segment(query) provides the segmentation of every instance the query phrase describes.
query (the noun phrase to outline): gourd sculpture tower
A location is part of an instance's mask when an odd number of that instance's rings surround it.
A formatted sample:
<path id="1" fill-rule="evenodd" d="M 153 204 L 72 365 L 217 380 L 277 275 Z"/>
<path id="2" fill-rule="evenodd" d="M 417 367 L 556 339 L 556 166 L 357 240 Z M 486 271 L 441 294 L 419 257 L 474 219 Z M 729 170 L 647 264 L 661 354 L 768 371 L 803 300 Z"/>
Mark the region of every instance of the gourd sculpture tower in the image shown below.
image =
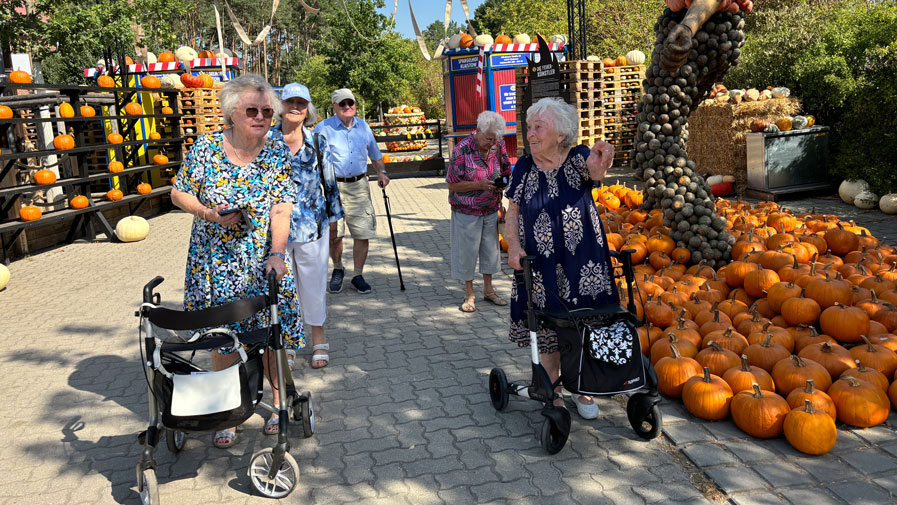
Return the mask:
<path id="1" fill-rule="evenodd" d="M 695 171 L 695 163 L 688 159 L 686 145 L 688 137 L 687 118 L 715 83 L 720 81 L 732 65 L 736 64 L 744 38 L 742 13 L 752 11 L 751 0 L 667 0 L 667 7 L 655 25 L 656 41 L 643 85 L 644 93 L 639 104 L 638 127 L 631 159 L 637 175 L 644 183 L 644 208 L 661 208 L 672 239 L 692 252 L 691 263 L 703 262 L 716 268 L 730 261 L 734 237 L 725 231 L 726 220 L 716 215 L 713 195 L 704 178 Z"/>

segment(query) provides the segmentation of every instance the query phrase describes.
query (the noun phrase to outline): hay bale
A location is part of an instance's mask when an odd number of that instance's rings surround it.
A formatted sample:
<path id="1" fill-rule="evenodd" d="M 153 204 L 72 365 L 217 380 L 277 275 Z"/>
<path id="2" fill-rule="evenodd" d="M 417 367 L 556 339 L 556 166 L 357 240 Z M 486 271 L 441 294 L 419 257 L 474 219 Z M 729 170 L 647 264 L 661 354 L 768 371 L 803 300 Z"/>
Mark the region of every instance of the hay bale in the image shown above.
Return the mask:
<path id="1" fill-rule="evenodd" d="M 705 176 L 714 175 L 733 175 L 736 180 L 735 189 L 740 195 L 746 188 L 746 134 L 750 132 L 750 123 L 757 119 L 772 121 L 784 116 L 792 116 L 800 112 L 800 103 L 796 98 L 790 97 L 751 102 L 742 101 L 740 104 L 705 101 L 690 115 L 688 122 L 689 135 L 686 146 L 689 158 L 694 161 L 698 172 Z"/>

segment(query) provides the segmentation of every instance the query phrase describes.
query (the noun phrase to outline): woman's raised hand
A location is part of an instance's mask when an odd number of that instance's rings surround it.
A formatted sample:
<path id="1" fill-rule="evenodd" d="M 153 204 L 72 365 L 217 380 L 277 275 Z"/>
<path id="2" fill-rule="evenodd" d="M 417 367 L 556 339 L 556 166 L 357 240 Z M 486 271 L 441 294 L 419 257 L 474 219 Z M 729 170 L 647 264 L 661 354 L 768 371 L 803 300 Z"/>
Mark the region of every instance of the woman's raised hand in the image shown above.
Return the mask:
<path id="1" fill-rule="evenodd" d="M 598 141 L 592 146 L 587 162 L 588 167 L 591 179 L 596 180 L 602 180 L 613 162 L 614 152 L 614 146 L 603 141 Z"/>

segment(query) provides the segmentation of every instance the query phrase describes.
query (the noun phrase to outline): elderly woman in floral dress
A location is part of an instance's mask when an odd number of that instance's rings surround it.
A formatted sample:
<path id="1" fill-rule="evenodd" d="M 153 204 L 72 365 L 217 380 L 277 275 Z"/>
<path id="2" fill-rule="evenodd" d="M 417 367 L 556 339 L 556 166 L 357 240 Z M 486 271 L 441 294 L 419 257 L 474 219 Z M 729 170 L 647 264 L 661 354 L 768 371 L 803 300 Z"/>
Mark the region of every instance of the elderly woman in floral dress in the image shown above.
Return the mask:
<path id="1" fill-rule="evenodd" d="M 505 233 L 509 246 L 509 265 L 516 270 L 521 270 L 521 259 L 529 254 L 536 257 L 533 263 L 533 305 L 540 310 L 561 310 L 619 304 L 610 258 L 601 220 L 590 192 L 604 177 L 613 160 L 613 145 L 598 141 L 592 148 L 577 144 L 579 115 L 573 107 L 556 98 L 544 98 L 527 110 L 527 138 L 531 152 L 518 160 L 506 194 L 510 200 L 506 219 Z M 522 347 L 530 346 L 530 340 L 526 314 L 527 294 L 521 282 L 515 282 L 512 290 L 509 340 Z M 556 331 L 540 327 L 537 332 L 541 360 L 552 381 L 557 380 L 560 370 L 560 358 Z M 591 419 L 598 416 L 598 407 L 589 396 L 572 394 L 580 417 Z M 559 406 L 564 404 L 559 397 L 555 402 Z"/>
<path id="2" fill-rule="evenodd" d="M 294 286 L 294 279 L 285 257 L 292 205 L 296 200 L 296 188 L 291 179 L 291 156 L 284 141 L 266 138 L 272 118 L 280 109 L 280 101 L 266 81 L 258 75 L 248 74 L 227 83 L 220 92 L 221 107 L 227 129 L 199 137 L 185 158 L 171 193 L 173 204 L 194 216 L 186 267 L 184 305 L 186 310 L 199 310 L 266 293 L 266 273 L 274 270 L 280 282 L 278 299 L 282 331 L 286 348 L 299 349 L 305 344 Z M 234 331 L 243 332 L 268 325 L 266 313 L 231 326 Z M 216 350 L 212 355 L 213 370 L 222 370 L 231 365 L 236 354 Z M 223 449 L 235 443 L 236 432 L 234 428 L 217 432 L 214 437 L 214 445 Z M 274 353 L 266 353 L 265 370 L 274 385 L 274 404 L 279 403 L 274 373 Z M 221 210 L 239 208 L 249 216 L 251 226 L 241 225 L 242 212 L 221 215 Z"/>

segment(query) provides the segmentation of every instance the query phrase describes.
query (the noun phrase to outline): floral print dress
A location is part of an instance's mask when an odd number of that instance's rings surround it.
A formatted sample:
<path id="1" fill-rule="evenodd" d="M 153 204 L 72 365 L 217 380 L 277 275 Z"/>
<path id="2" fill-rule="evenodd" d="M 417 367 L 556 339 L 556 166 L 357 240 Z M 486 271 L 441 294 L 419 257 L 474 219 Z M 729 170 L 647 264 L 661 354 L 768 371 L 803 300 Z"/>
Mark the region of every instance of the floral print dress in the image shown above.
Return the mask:
<path id="1" fill-rule="evenodd" d="M 572 148 L 563 164 L 554 170 L 544 171 L 538 168 L 529 154 L 520 158 L 514 169 L 506 196 L 519 206 L 518 228 L 521 245 L 526 254 L 536 256 L 533 266 L 533 305 L 538 310 L 556 310 L 597 307 L 620 303 L 613 275 L 610 255 L 601 221 L 591 194 L 593 184 L 586 163 L 590 151 L 585 145 Z M 522 272 L 517 272 L 520 281 L 512 284 L 509 340 L 521 347 L 529 347 L 530 340 L 526 314 L 527 294 L 522 281 Z M 552 353 L 558 350 L 556 332 L 540 327 L 537 332 L 540 353 Z"/>
<path id="2" fill-rule="evenodd" d="M 270 223 L 272 205 L 280 203 L 295 203 L 297 190 L 291 179 L 290 154 L 285 142 L 269 139 L 256 159 L 243 168 L 228 161 L 223 144 L 223 132 L 216 132 L 198 138 L 185 158 L 174 184 L 175 189 L 193 195 L 204 205 L 211 207 L 221 204 L 246 209 L 254 227 L 250 232 L 240 224 L 228 227 L 199 218 L 193 220 L 186 269 L 184 304 L 185 310 L 198 310 L 261 294 L 266 290 L 266 266 L 271 248 Z M 280 282 L 278 304 L 285 347 L 298 349 L 305 345 L 305 341 L 292 271 L 287 261 L 287 272 Z M 263 311 L 254 317 L 229 326 L 237 333 L 268 326 L 267 313 Z"/>

